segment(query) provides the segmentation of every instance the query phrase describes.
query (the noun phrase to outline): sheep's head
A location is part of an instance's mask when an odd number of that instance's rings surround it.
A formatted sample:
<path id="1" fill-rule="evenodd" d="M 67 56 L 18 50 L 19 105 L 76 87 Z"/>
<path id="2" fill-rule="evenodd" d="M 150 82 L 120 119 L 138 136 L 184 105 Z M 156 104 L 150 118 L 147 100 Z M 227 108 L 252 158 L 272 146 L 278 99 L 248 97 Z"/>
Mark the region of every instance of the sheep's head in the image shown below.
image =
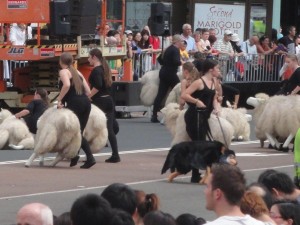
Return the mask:
<path id="1" fill-rule="evenodd" d="M 267 99 L 255 97 L 249 97 L 246 102 L 247 104 L 253 106 L 253 107 L 257 107 L 267 101 L 265 100 Z"/>

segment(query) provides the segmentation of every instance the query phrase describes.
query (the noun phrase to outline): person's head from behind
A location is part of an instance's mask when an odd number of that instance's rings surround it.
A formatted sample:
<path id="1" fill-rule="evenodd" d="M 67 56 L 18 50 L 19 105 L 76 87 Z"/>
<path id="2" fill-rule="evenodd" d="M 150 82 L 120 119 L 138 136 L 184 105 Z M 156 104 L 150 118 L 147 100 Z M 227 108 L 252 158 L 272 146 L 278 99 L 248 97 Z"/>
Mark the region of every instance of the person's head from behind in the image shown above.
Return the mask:
<path id="1" fill-rule="evenodd" d="M 47 206 L 43 204 L 39 203 L 31 203 L 24 206 L 18 211 L 17 216 L 17 225 L 53 225 L 53 214 L 50 208 Z"/>
<path id="2" fill-rule="evenodd" d="M 62 69 L 68 68 L 73 65 L 73 57 L 70 53 L 66 52 L 63 52 L 60 57 L 59 63 L 60 63 L 61 68 L 64 68 Z"/>
<path id="3" fill-rule="evenodd" d="M 37 88 L 37 90 L 35 92 L 34 99 L 39 99 L 43 100 L 48 106 L 49 102 L 48 93 L 46 89 L 42 88 Z"/>
<path id="4" fill-rule="evenodd" d="M 208 39 L 210 43 L 211 47 L 217 40 L 217 39 L 215 35 L 209 35 Z"/>
<path id="5" fill-rule="evenodd" d="M 209 210 L 216 210 L 218 207 L 226 205 L 229 206 L 238 206 L 244 194 L 246 186 L 245 185 L 246 181 L 243 173 L 237 166 L 233 166 L 228 164 L 213 164 L 211 169 L 211 173 L 208 178 L 208 182 L 205 189 L 206 203 L 206 208 Z"/>
<path id="6" fill-rule="evenodd" d="M 259 176 L 258 181 L 258 182 L 263 184 L 271 193 L 274 198 L 277 199 L 283 199 L 290 195 L 295 191 L 296 187 L 293 182 L 291 178 L 286 174 L 285 173 L 273 170 L 266 170 Z"/>
<path id="7" fill-rule="evenodd" d="M 110 223 L 112 225 L 135 225 L 134 221 L 131 215 L 128 213 L 120 209 L 112 209 L 112 215 Z"/>
<path id="8" fill-rule="evenodd" d="M 206 221 L 202 218 L 201 217 L 197 218 L 197 217 L 193 215 L 188 213 L 186 213 L 179 215 L 176 219 L 176 225 L 201 225 L 206 223 Z"/>
<path id="9" fill-rule="evenodd" d="M 274 221 L 277 225 L 299 225 L 300 223 L 300 207 L 298 203 L 297 202 L 279 201 L 273 204 L 270 211 L 270 216 Z"/>
<path id="10" fill-rule="evenodd" d="M 62 214 L 56 218 L 54 225 L 72 225 L 71 216 L 70 217 L 70 212 L 66 212 Z"/>
<path id="11" fill-rule="evenodd" d="M 71 208 L 70 214 L 72 223 L 72 225 L 85 225 L 88 223 L 90 225 L 109 224 L 112 214 L 112 210 L 110 204 L 103 198 L 98 195 L 94 194 L 87 194 L 76 199 Z"/>
<path id="12" fill-rule="evenodd" d="M 214 77 L 219 77 L 220 75 L 220 70 L 219 66 L 218 61 L 210 59 L 206 59 L 203 63 L 203 69 L 202 71 L 204 75 L 208 73 L 209 73 Z"/>
<path id="13" fill-rule="evenodd" d="M 143 219 L 144 225 L 176 225 L 176 221 L 175 220 L 170 214 L 162 212 L 163 211 L 154 211 L 147 213 Z"/>
<path id="14" fill-rule="evenodd" d="M 249 40 L 250 46 L 251 46 L 255 45 L 259 43 L 259 37 L 256 35 L 252 35 Z"/>
<path id="15" fill-rule="evenodd" d="M 148 212 L 154 211 L 159 209 L 159 199 L 157 195 L 153 193 L 149 194 L 146 194 L 144 191 L 138 190 L 133 191 L 135 192 L 137 201 L 137 210 L 139 217 L 143 218 Z"/>
<path id="16" fill-rule="evenodd" d="M 137 202 L 136 195 L 133 189 L 127 185 L 126 184 L 118 183 L 113 183 L 104 189 L 101 195 L 104 198 L 110 203 L 112 208 L 116 208 L 121 209 L 133 216 L 137 208 Z"/>
<path id="17" fill-rule="evenodd" d="M 246 191 L 241 201 L 241 205 L 240 206 L 241 210 L 244 214 L 248 214 L 253 217 L 258 219 L 259 218 L 263 215 L 268 215 L 269 213 L 267 206 L 264 201 L 260 196 L 253 192 L 249 191 Z"/>
<path id="18" fill-rule="evenodd" d="M 254 193 L 261 197 L 264 201 L 267 206 L 268 209 L 270 209 L 273 203 L 273 197 L 269 190 L 263 185 L 264 184 L 253 182 L 255 183 L 251 183 L 247 188 L 247 191 L 253 192 Z"/>
<path id="19" fill-rule="evenodd" d="M 188 81 L 192 82 L 199 78 L 200 76 L 199 72 L 195 66 L 192 62 L 188 62 L 184 63 L 182 67 L 183 73 L 184 78 Z"/>
<path id="20" fill-rule="evenodd" d="M 184 40 L 182 43 L 181 47 L 180 45 L 180 50 L 183 51 L 185 51 L 187 47 L 187 42 Z"/>

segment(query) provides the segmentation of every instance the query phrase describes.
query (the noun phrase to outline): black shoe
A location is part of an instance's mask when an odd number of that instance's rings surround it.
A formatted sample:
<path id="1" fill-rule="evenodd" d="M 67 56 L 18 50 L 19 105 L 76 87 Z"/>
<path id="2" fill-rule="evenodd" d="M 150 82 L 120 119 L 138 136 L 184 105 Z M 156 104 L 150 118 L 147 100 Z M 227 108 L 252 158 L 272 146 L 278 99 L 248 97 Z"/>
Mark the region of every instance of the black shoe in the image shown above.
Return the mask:
<path id="1" fill-rule="evenodd" d="M 80 167 L 80 168 L 85 169 L 87 169 L 91 167 L 96 164 L 96 162 L 94 158 L 93 158 L 89 160 L 88 160 L 81 166 Z"/>
<path id="2" fill-rule="evenodd" d="M 76 166 L 80 158 L 80 156 L 79 155 L 75 156 L 75 157 L 71 159 L 70 166 L 71 167 Z"/>
<path id="3" fill-rule="evenodd" d="M 121 161 L 120 157 L 118 156 L 112 156 L 104 161 L 107 163 L 117 163 Z"/>
<path id="4" fill-rule="evenodd" d="M 156 118 L 158 117 L 153 117 L 152 115 L 151 120 L 151 122 L 154 123 L 160 123 L 160 121 Z"/>

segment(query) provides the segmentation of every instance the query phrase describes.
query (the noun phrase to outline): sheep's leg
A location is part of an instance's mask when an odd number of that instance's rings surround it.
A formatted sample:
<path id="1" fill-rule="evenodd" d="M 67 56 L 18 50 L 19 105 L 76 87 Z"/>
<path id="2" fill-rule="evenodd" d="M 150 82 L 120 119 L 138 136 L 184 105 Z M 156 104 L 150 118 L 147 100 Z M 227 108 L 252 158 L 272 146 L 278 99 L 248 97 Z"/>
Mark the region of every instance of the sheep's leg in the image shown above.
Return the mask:
<path id="1" fill-rule="evenodd" d="M 64 159 L 64 154 L 62 154 L 58 153 L 56 156 L 55 160 L 51 163 L 52 168 L 53 167 L 57 165 L 56 164 Z"/>
<path id="2" fill-rule="evenodd" d="M 39 160 L 39 164 L 40 166 L 44 166 L 44 155 L 40 155 Z"/>
<path id="3" fill-rule="evenodd" d="M 37 153 L 33 152 L 32 154 L 25 164 L 25 167 L 30 167 L 30 165 L 31 165 L 33 161 L 38 155 Z"/>
<path id="4" fill-rule="evenodd" d="M 260 142 L 261 148 L 265 147 L 264 146 L 264 140 L 261 139 Z"/>
<path id="5" fill-rule="evenodd" d="M 180 173 L 176 171 L 176 172 L 171 173 L 168 178 L 168 182 L 172 182 L 174 178 L 175 178 L 180 175 L 182 174 Z"/>
<path id="6" fill-rule="evenodd" d="M 275 142 L 275 146 L 278 148 L 276 149 L 280 149 L 280 144 L 276 138 L 274 140 Z"/>
<path id="7" fill-rule="evenodd" d="M 276 144 L 275 138 L 273 138 L 270 134 L 266 133 L 266 136 L 272 146 L 275 148 L 277 147 Z"/>
<path id="8" fill-rule="evenodd" d="M 292 134 L 290 134 L 284 143 L 282 147 L 283 150 L 287 150 L 286 149 L 288 150 L 288 146 L 294 137 L 294 135 Z"/>
<path id="9" fill-rule="evenodd" d="M 207 182 L 208 177 L 211 173 L 211 169 L 208 165 L 205 172 L 205 173 L 203 177 L 199 182 L 199 184 L 206 184 Z"/>

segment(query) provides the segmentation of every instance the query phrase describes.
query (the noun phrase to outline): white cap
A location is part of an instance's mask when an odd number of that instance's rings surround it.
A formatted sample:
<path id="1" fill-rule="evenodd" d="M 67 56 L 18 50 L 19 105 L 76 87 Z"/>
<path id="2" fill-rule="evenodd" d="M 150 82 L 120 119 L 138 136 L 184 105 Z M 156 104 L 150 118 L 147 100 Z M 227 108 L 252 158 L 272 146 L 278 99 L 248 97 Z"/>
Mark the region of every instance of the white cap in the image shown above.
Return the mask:
<path id="1" fill-rule="evenodd" d="M 235 42 L 239 42 L 240 40 L 238 36 L 238 34 L 234 33 L 233 35 L 232 33 L 231 41 Z"/>
<path id="2" fill-rule="evenodd" d="M 130 30 L 126 30 L 125 33 L 127 35 L 132 34 L 134 33 Z"/>
<path id="3" fill-rule="evenodd" d="M 224 33 L 224 35 L 232 35 L 233 33 L 229 30 L 225 30 Z"/>

